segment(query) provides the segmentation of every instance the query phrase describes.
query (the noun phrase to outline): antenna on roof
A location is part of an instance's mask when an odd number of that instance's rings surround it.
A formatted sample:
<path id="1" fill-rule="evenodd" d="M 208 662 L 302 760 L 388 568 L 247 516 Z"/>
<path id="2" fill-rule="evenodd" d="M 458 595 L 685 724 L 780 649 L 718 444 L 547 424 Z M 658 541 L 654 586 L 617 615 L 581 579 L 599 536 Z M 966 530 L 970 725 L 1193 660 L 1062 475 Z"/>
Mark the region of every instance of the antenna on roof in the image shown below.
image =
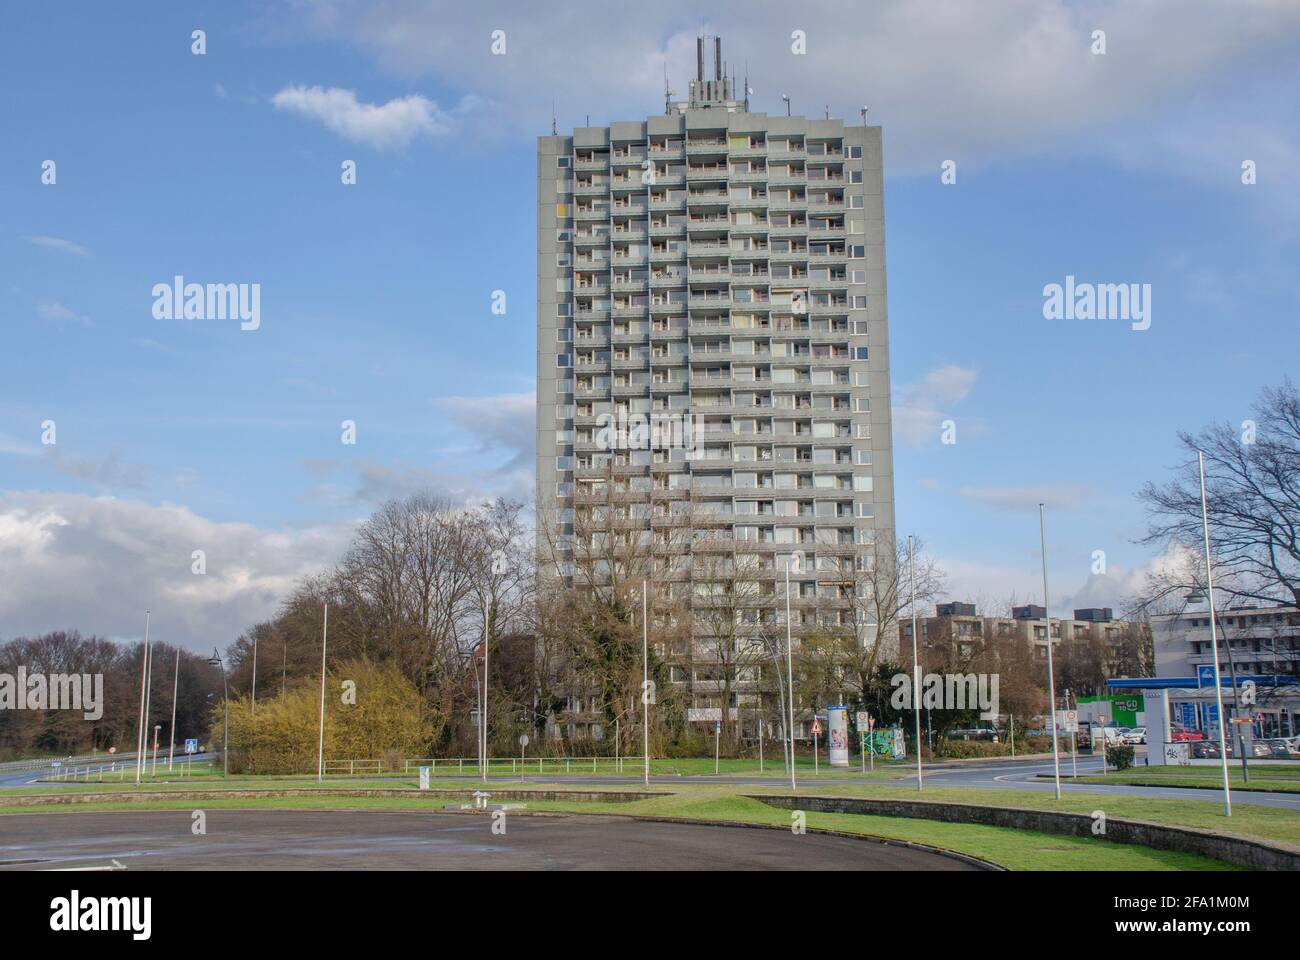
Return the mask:
<path id="1" fill-rule="evenodd" d="M 554 96 L 552 99 L 552 136 L 557 136 L 557 123 Z"/>

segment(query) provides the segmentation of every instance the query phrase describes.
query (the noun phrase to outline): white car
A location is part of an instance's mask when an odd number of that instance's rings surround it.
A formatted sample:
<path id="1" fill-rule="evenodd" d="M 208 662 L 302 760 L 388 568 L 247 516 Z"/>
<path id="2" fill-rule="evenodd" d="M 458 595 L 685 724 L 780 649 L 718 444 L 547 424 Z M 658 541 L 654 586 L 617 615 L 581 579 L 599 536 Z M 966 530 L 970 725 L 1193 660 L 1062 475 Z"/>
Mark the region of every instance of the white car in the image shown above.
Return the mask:
<path id="1" fill-rule="evenodd" d="M 1123 743 L 1134 745 L 1146 743 L 1146 727 L 1135 727 L 1125 733 L 1122 738 Z"/>

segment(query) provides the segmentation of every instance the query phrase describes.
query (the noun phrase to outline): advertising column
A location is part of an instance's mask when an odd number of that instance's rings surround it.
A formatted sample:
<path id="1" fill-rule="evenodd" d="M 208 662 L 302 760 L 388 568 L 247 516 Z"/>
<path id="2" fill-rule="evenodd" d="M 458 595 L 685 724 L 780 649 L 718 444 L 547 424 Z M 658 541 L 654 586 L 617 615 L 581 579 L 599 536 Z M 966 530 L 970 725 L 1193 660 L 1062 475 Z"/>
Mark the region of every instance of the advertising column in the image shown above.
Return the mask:
<path id="1" fill-rule="evenodd" d="M 828 720 L 829 758 L 830 765 L 834 767 L 849 767 L 848 730 L 848 712 L 846 706 L 831 706 L 827 708 Z"/>

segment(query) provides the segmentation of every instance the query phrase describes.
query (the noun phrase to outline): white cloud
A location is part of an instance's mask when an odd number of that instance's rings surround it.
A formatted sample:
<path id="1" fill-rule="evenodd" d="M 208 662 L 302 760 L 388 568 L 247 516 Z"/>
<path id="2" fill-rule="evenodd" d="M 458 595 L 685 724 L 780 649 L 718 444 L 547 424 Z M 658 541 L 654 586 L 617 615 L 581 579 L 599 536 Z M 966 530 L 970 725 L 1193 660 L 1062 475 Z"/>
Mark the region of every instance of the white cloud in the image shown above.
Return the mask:
<path id="1" fill-rule="evenodd" d="M 105 491 L 122 488 L 137 489 L 144 486 L 148 473 L 146 468 L 140 465 L 123 461 L 119 451 L 115 450 L 103 456 L 80 457 L 67 454 L 56 446 L 44 447 L 48 464 L 58 472 L 84 481 Z"/>
<path id="2" fill-rule="evenodd" d="M 353 529 L 348 525 L 297 530 L 263 530 L 248 524 L 211 521 L 181 506 L 57 493 L 19 492 L 0 494 L 0 612 L 6 637 L 65 627 L 117 637 L 136 637 L 142 632 L 145 609 L 151 610 L 155 635 L 194 651 L 226 646 L 246 627 L 273 614 L 299 577 L 324 569 L 340 555 Z M 191 553 L 198 548 L 206 552 L 207 574 L 191 573 Z"/>
<path id="3" fill-rule="evenodd" d="M 411 95 L 390 100 L 382 105 L 360 102 L 353 91 L 339 88 L 289 86 L 271 97 L 275 107 L 320 121 L 330 130 L 351 141 L 382 150 L 406 145 L 416 137 L 445 134 L 451 129 L 448 119 L 435 103 L 420 95 Z"/>
<path id="4" fill-rule="evenodd" d="M 1150 120 L 1196 98 L 1208 86 L 1231 87 L 1224 76 L 1247 65 L 1289 66 L 1300 29 L 1300 7 L 1290 0 L 1203 0 L 1190 17 L 1184 0 L 1152 0 L 1134 5 L 1105 0 L 1005 0 L 996 4 L 893 0 L 851 5 L 841 0 L 807 0 L 797 6 L 751 0 L 716 0 L 702 23 L 699 3 L 665 0 L 628 17 L 619 5 L 563 7 L 483 0 L 459 12 L 452 30 L 442 5 L 415 0 L 383 0 L 363 5 L 344 0 L 321 0 L 288 8 L 278 31 L 297 40 L 304 29 L 368 49 L 388 68 L 411 76 L 432 75 L 450 85 L 482 91 L 501 107 L 499 132 L 532 136 L 549 128 L 553 96 L 563 127 L 625 119 L 654 114 L 663 100 L 664 73 L 680 97 L 695 71 L 695 38 L 701 30 L 724 36 L 724 55 L 742 81 L 747 64 L 755 111 L 783 112 L 781 93 L 790 93 L 796 111 L 818 117 L 826 103 L 834 114 L 856 121 L 860 104 L 870 106 L 869 120 L 885 127 L 887 161 L 893 171 L 937 171 L 942 160 L 955 159 L 962 170 L 995 159 L 1059 148 L 1075 153 L 1116 125 L 1129 124 L 1127 135 L 1141 139 Z M 1091 54 L 1091 32 L 1099 27 L 1107 32 L 1107 55 Z M 1289 112 L 1278 112 L 1269 122 L 1295 142 Z M 491 31 L 506 31 L 507 55 L 490 55 Z M 791 31 L 807 32 L 807 55 L 791 54 Z"/>
<path id="5" fill-rule="evenodd" d="M 1085 485 L 1045 485 L 1041 486 L 1010 487 L 1006 486 L 980 487 L 964 486 L 957 491 L 963 496 L 996 507 L 1018 511 L 1036 509 L 1040 503 L 1049 508 L 1078 509 L 1099 494 L 1098 489 Z"/>
<path id="6" fill-rule="evenodd" d="M 482 452 L 503 452 L 509 457 L 506 468 L 522 468 L 533 469 L 535 456 L 536 396 L 532 392 L 493 395 L 480 397 L 453 396 L 435 399 L 433 403 L 463 429 L 475 435 L 480 440 Z"/>
<path id="7" fill-rule="evenodd" d="M 88 256 L 90 252 L 86 247 L 63 238 L 43 235 L 38 235 L 27 238 L 33 245 L 58 252 L 67 253 L 79 256 Z"/>
<path id="8" fill-rule="evenodd" d="M 61 328 L 71 322 L 75 322 L 84 325 L 90 325 L 88 318 L 78 314 L 70 308 L 58 301 L 41 301 L 37 306 L 37 311 L 41 318 L 52 323 Z"/>
<path id="9" fill-rule="evenodd" d="M 977 378 L 975 369 L 951 364 L 932 369 L 920 382 L 899 387 L 893 409 L 893 430 L 895 439 L 913 446 L 940 441 L 940 423 L 951 415 L 950 408 L 964 399 L 970 392 Z"/>

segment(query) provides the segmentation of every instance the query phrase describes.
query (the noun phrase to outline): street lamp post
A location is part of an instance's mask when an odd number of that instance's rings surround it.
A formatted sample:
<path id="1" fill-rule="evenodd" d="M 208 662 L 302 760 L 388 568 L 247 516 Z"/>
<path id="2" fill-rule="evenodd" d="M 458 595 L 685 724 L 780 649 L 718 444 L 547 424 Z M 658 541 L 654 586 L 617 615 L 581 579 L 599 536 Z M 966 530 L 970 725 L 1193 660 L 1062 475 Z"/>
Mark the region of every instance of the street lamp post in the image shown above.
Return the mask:
<path id="1" fill-rule="evenodd" d="M 1046 556 L 1044 504 L 1040 503 L 1040 542 L 1044 596 L 1045 634 L 1049 680 L 1049 708 L 1051 712 L 1055 794 L 1055 798 L 1059 801 L 1061 797 L 1059 752 L 1059 746 L 1057 733 L 1053 654 Z"/>
<path id="2" fill-rule="evenodd" d="M 328 602 L 323 603 L 322 661 L 321 687 L 320 696 L 319 722 L 318 759 L 318 783 L 323 781 L 324 712 L 325 704 L 326 678 L 326 661 L 328 618 Z"/>
<path id="3" fill-rule="evenodd" d="M 921 683 L 918 649 L 918 624 L 915 589 L 914 538 L 909 534 L 908 541 L 909 567 L 910 571 L 910 598 L 912 629 L 913 663 L 913 676 L 912 697 L 914 710 L 917 759 L 918 791 L 923 790 L 923 772 L 920 709 Z"/>
<path id="4" fill-rule="evenodd" d="M 648 581 L 643 579 L 642 591 L 643 609 L 643 676 L 642 699 L 644 767 L 644 783 L 649 786 L 649 748 L 648 731 L 649 709 L 648 654 Z"/>
<path id="5" fill-rule="evenodd" d="M 228 690 L 226 680 L 226 673 L 223 661 L 216 647 L 208 663 L 220 667 L 223 683 L 223 698 L 224 710 L 223 733 L 223 779 L 228 777 L 228 745 L 229 723 L 229 707 Z"/>
<path id="6" fill-rule="evenodd" d="M 485 596 L 483 603 L 484 632 L 483 647 L 483 682 L 481 702 L 480 731 L 480 736 L 482 744 L 482 779 L 485 783 L 488 778 L 488 745 L 487 722 L 488 690 L 488 678 L 490 635 L 488 613 L 488 603 Z"/>
<path id="7" fill-rule="evenodd" d="M 1215 692 L 1218 712 L 1221 761 L 1224 791 L 1224 804 L 1225 816 L 1231 817 L 1231 800 L 1226 743 L 1226 729 L 1222 692 L 1217 631 L 1213 592 L 1213 576 L 1208 523 L 1208 510 L 1205 486 L 1204 459 L 1203 452 L 1198 450 L 1198 460 L 1203 526 L 1203 536 L 1206 567 L 1207 600 L 1209 605 Z"/>
<path id="8" fill-rule="evenodd" d="M 156 777 L 157 759 L 159 736 L 161 724 L 155 724 L 154 729 L 154 735 L 152 755 L 152 760 L 151 775 Z"/>
<path id="9" fill-rule="evenodd" d="M 251 713 L 255 715 L 256 705 L 257 665 L 258 644 L 257 631 L 253 630 L 253 658 L 252 671 L 251 694 Z"/>
<path id="10" fill-rule="evenodd" d="M 792 791 L 797 790 L 795 767 L 794 732 L 794 697 L 792 647 L 792 636 L 790 594 L 790 573 L 792 563 L 798 565 L 801 561 L 801 553 L 795 552 L 786 557 L 786 589 L 785 593 L 786 605 L 788 686 L 788 703 L 789 709 L 788 728 L 791 786 Z"/>
<path id="11" fill-rule="evenodd" d="M 150 611 L 146 611 L 146 621 L 144 641 L 142 649 L 142 664 L 141 687 L 139 713 L 137 729 L 136 774 L 136 783 L 139 784 L 141 775 L 140 763 L 144 748 L 143 744 L 144 738 L 145 708 L 147 681 L 147 654 L 149 645 Z"/>
<path id="12" fill-rule="evenodd" d="M 176 651 L 174 674 L 173 697 L 173 705 L 170 729 L 170 739 L 168 765 L 169 773 L 173 768 L 175 733 L 175 725 L 176 719 L 179 665 L 180 649 L 179 646 Z"/>
<path id="13" fill-rule="evenodd" d="M 1077 780 L 1077 731 L 1066 731 L 1071 735 L 1072 755 L 1072 778 Z M 1067 712 L 1071 710 L 1070 703 L 1070 691 L 1068 688 L 1064 691 L 1065 699 L 1065 708 Z M 1077 694 L 1076 696 L 1076 716 L 1077 714 Z"/>

